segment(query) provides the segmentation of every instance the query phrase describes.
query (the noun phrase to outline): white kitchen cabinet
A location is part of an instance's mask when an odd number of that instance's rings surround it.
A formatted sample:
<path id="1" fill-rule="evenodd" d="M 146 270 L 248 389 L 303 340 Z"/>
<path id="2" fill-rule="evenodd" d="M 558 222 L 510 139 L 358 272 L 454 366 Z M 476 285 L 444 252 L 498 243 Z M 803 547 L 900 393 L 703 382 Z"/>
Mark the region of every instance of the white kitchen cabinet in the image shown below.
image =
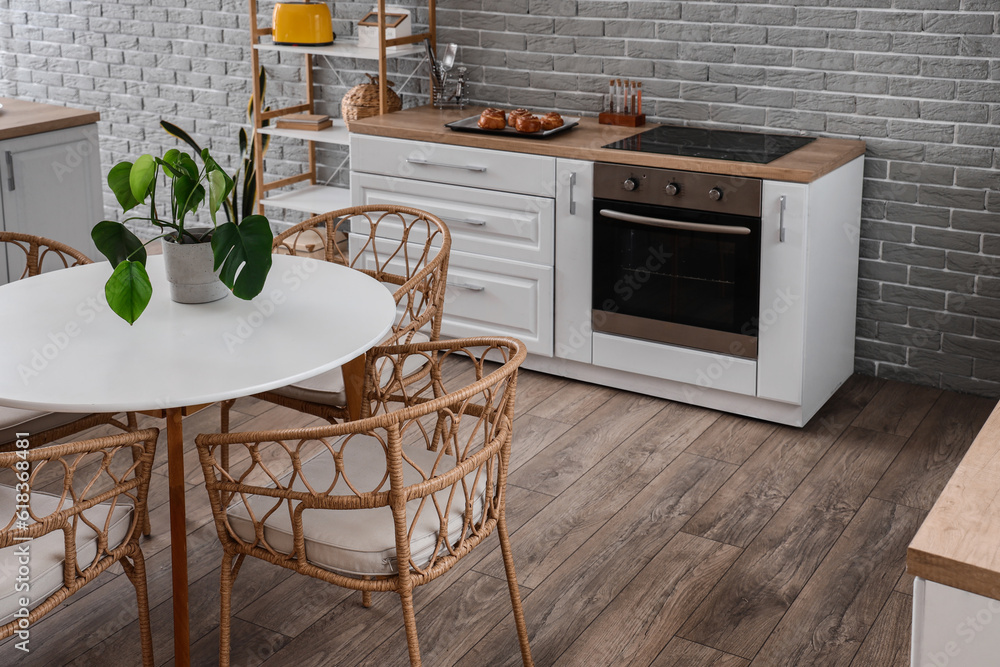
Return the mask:
<path id="1" fill-rule="evenodd" d="M 911 667 L 922 667 L 926 665 L 941 667 L 981 667 L 997 664 L 1000 651 L 1000 634 L 994 629 L 1000 612 L 1000 601 L 922 578 L 915 577 L 913 593 L 913 627 L 911 641 Z"/>
<path id="2" fill-rule="evenodd" d="M 594 257 L 603 257 L 601 248 L 594 248 L 594 161 L 389 137 L 352 134 L 352 204 L 403 204 L 430 211 L 445 220 L 454 235 L 442 332 L 443 336 L 512 335 L 524 341 L 530 354 L 524 364 L 531 369 L 797 426 L 804 425 L 852 372 L 863 157 L 857 157 L 806 183 L 761 179 L 761 234 L 757 358 L 752 359 L 592 331 L 592 297 Z"/>
<path id="3" fill-rule="evenodd" d="M 556 162 L 556 210 L 555 227 L 558 240 L 555 265 L 554 356 L 588 364 L 592 362 L 592 309 L 591 298 L 592 262 L 590 258 L 593 232 L 593 162 L 558 158 Z"/>
<path id="4" fill-rule="evenodd" d="M 500 192 L 476 190 L 470 188 L 362 173 L 355 173 L 352 179 L 352 186 L 357 194 L 357 200 L 367 205 L 398 205 L 403 201 L 410 206 L 431 212 L 445 222 L 451 233 L 453 250 L 551 266 L 554 255 L 554 205 L 553 199 Z M 390 220 L 383 223 L 387 230 L 394 228 Z M 395 223 L 395 229 L 400 229 L 402 225 Z"/>
<path id="5" fill-rule="evenodd" d="M 806 185 L 772 181 L 763 181 L 762 198 L 761 289 L 760 293 L 757 397 L 802 406 L 803 413 L 810 416 L 817 411 L 853 371 L 858 263 L 860 211 L 863 159 L 859 158 Z"/>
<path id="6" fill-rule="evenodd" d="M 554 158 L 352 134 L 351 202 L 355 205 L 390 204 L 411 206 L 439 216 L 453 234 L 441 335 L 447 337 L 507 335 L 520 339 L 531 354 L 550 358 L 553 353 L 553 326 L 555 234 Z M 398 240 L 399 226 L 380 225 L 379 235 Z M 364 239 L 365 228 L 357 228 L 351 236 L 352 248 Z"/>
<path id="7" fill-rule="evenodd" d="M 96 261 L 99 257 L 90 236 L 91 228 L 104 217 L 102 197 L 102 176 L 96 123 L 13 138 L 0 141 L 0 192 L 2 196 L 2 224 L 5 231 L 25 233 L 48 237 L 72 246 Z M 0 278 L 5 283 L 20 276 L 24 267 L 22 253 L 12 252 L 7 256 L 0 252 Z"/>

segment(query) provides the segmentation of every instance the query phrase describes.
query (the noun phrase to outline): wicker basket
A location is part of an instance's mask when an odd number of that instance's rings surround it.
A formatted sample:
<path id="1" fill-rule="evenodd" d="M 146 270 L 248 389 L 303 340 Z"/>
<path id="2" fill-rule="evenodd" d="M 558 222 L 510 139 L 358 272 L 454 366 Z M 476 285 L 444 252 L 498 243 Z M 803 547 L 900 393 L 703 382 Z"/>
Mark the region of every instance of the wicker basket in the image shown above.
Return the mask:
<path id="1" fill-rule="evenodd" d="M 378 76 L 367 74 L 369 82 L 360 84 L 349 90 L 344 96 L 341 103 L 341 112 L 342 118 L 350 130 L 350 121 L 380 115 Z M 390 88 L 395 84 L 389 80 L 387 84 L 387 109 L 389 113 L 402 110 L 402 103 L 400 97 Z"/>

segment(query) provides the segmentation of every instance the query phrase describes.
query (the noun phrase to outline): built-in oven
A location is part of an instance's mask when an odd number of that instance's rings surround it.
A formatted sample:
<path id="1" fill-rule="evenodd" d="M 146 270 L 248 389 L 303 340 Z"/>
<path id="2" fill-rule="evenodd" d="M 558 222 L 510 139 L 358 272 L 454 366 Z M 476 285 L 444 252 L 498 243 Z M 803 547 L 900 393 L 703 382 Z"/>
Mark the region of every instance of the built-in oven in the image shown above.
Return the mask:
<path id="1" fill-rule="evenodd" d="M 757 358 L 761 228 L 761 181 L 756 179 L 613 164 L 597 163 L 594 168 L 592 306 L 592 330 L 751 359 Z"/>

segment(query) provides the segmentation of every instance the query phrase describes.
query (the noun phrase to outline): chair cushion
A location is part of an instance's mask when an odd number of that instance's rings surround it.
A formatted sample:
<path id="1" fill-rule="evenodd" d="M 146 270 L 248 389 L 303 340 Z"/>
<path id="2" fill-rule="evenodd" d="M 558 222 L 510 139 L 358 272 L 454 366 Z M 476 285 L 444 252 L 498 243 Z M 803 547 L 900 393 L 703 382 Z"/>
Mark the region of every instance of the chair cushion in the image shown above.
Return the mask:
<path id="1" fill-rule="evenodd" d="M 20 608 L 19 599 L 24 596 L 30 599 L 29 610 L 33 609 L 62 587 L 64 582 L 65 536 L 62 530 L 55 530 L 43 536 L 27 542 L 30 550 L 30 592 L 16 592 L 15 587 L 18 568 L 18 545 L 0 549 L 0 626 L 10 622 Z M 111 512 L 108 536 L 110 550 L 121 545 L 128 533 L 134 507 L 127 503 L 119 502 L 113 508 L 110 502 L 97 504 L 85 512 L 87 519 L 96 526 L 102 526 Z M 98 534 L 82 521 L 78 521 L 76 532 L 78 567 L 85 567 L 90 564 L 96 555 Z M 41 492 L 31 492 L 31 504 L 36 514 L 43 515 L 53 512 L 58 507 L 59 497 Z M 0 484 L 0 507 L 11 508 L 15 506 L 16 496 L 14 488 Z M 71 500 L 67 499 L 64 508 L 71 506 Z"/>
<path id="2" fill-rule="evenodd" d="M 15 441 L 17 432 L 25 432 L 34 434 L 71 423 L 86 416 L 85 414 L 44 412 L 0 406 L 0 444 Z"/>
<path id="3" fill-rule="evenodd" d="M 304 381 L 274 390 L 274 393 L 294 399 L 317 404 L 333 406 L 345 406 L 347 402 L 341 366 Z M 404 364 L 404 376 L 417 372 L 426 363 L 426 357 L 415 355 L 407 358 Z M 422 332 L 416 332 L 412 338 L 412 343 L 428 342 L 431 338 Z"/>
<path id="4" fill-rule="evenodd" d="M 397 572 L 394 521 L 389 507 L 355 510 L 305 510 L 302 515 L 307 559 L 310 563 L 337 573 L 354 576 L 392 575 Z M 344 466 L 355 487 L 361 491 L 374 489 L 384 477 L 386 469 L 384 450 L 379 442 L 372 436 L 354 436 L 344 452 Z M 421 501 L 419 497 L 407 503 L 407 520 L 411 530 L 411 558 L 418 567 L 426 567 L 434 553 L 439 527 L 438 513 L 429 496 L 414 527 L 413 516 Z M 287 501 L 266 519 L 264 536 L 270 546 L 281 553 L 293 553 L 293 538 Z M 329 454 L 325 453 L 304 464 L 303 471 L 313 489 L 328 488 L 333 478 L 333 462 Z M 230 525 L 241 539 L 251 543 L 255 539 L 253 525 L 242 499 L 237 499 L 228 509 Z M 449 542 L 454 544 L 462 535 L 465 504 L 459 486 L 448 515 Z M 421 444 L 404 448 L 406 455 L 426 472 L 431 470 L 438 453 L 426 450 Z M 256 495 L 246 497 L 258 520 L 275 506 L 276 498 Z M 478 522 L 482 516 L 486 489 L 485 475 L 481 475 L 474 492 L 473 522 Z M 407 485 L 421 482 L 421 475 L 404 461 L 404 480 Z M 434 493 L 439 506 L 443 508 L 448 501 L 451 486 Z M 353 494 L 341 477 L 330 494 Z M 307 490 L 300 477 L 293 485 L 294 490 Z M 440 461 L 450 469 L 449 455 Z M 476 471 L 467 476 L 471 488 Z M 280 481 L 286 485 L 290 474 Z"/>

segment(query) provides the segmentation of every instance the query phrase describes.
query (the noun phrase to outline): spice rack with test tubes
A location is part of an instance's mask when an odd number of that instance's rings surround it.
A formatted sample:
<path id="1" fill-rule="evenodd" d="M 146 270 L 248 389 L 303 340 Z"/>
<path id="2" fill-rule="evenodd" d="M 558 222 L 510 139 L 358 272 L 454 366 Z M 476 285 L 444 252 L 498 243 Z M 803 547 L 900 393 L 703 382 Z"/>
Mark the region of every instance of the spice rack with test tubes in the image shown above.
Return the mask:
<path id="1" fill-rule="evenodd" d="M 642 82 L 618 79 L 612 79 L 609 83 L 609 102 L 607 110 L 599 114 L 599 123 L 604 124 L 637 127 L 645 124 L 645 116 L 642 112 Z"/>

